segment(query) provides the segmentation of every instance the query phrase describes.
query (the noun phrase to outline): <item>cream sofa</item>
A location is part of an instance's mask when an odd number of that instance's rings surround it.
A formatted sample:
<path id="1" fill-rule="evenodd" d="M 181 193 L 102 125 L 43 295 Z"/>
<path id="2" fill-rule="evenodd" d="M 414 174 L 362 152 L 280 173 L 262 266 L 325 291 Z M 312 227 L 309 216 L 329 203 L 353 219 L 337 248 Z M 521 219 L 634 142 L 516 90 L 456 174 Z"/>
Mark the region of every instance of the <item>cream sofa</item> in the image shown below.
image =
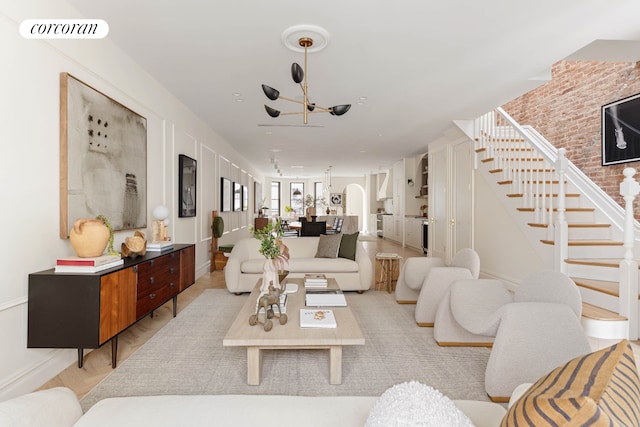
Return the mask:
<path id="1" fill-rule="evenodd" d="M 5 402 L 0 402 L 0 425 L 4 427 L 137 427 L 146 425 L 156 427 L 173 427 L 177 426 L 204 427 L 216 426 L 225 427 L 295 427 L 304 426 L 308 427 L 325 426 L 335 427 L 364 426 L 370 412 L 378 398 L 349 396 L 333 397 L 280 396 L 266 395 L 171 395 L 110 398 L 100 401 L 83 414 L 80 404 L 72 391 L 66 388 L 58 387 L 21 396 Z M 501 405 L 489 402 L 461 400 L 453 402 L 478 427 L 498 427 L 506 411 Z"/>
<path id="2" fill-rule="evenodd" d="M 329 277 L 335 278 L 343 291 L 364 291 L 369 289 L 372 283 L 373 275 L 373 266 L 360 241 L 356 243 L 355 261 L 344 258 L 315 258 L 320 237 L 283 238 L 289 249 L 290 258 L 287 267 L 292 278 L 303 277 L 305 273 L 324 273 Z M 242 239 L 235 244 L 229 256 L 225 270 L 225 280 L 227 289 L 233 293 L 251 292 L 262 275 L 265 258 L 259 253 L 260 241 L 253 237 Z"/>

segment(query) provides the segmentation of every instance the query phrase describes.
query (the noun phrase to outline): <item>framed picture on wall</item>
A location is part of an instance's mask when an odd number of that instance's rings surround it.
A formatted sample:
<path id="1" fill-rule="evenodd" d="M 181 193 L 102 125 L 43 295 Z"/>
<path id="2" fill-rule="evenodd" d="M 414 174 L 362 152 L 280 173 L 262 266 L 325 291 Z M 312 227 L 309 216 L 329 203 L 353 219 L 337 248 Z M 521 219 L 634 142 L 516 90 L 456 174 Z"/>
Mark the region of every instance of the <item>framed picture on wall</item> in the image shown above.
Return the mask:
<path id="1" fill-rule="evenodd" d="M 244 211 L 248 211 L 249 196 L 248 192 L 248 188 L 245 184 L 242 187 L 242 206 L 241 210 Z"/>
<path id="2" fill-rule="evenodd" d="M 237 182 L 233 182 L 233 205 L 232 207 L 233 211 L 239 211 L 241 210 L 242 188 L 241 184 Z"/>
<path id="3" fill-rule="evenodd" d="M 330 193 L 330 205 L 336 207 L 342 206 L 342 193 Z"/>
<path id="4" fill-rule="evenodd" d="M 602 165 L 608 165 L 631 162 L 640 160 L 640 94 L 637 94 L 602 106 Z"/>
<path id="5" fill-rule="evenodd" d="M 220 210 L 223 212 L 227 212 L 231 211 L 231 182 L 229 179 L 222 177 L 221 180 L 221 188 L 220 195 L 221 193 Z"/>
<path id="6" fill-rule="evenodd" d="M 179 154 L 179 191 L 178 195 L 179 217 L 192 217 L 196 216 L 196 174 L 197 164 L 196 160 L 185 155 Z"/>
<path id="7" fill-rule="evenodd" d="M 114 231 L 132 229 L 145 228 L 147 224 L 147 123 L 145 118 L 106 95 L 64 71 L 60 76 L 60 238 L 67 239 L 72 224 L 78 219 L 104 215 L 109 221 Z"/>

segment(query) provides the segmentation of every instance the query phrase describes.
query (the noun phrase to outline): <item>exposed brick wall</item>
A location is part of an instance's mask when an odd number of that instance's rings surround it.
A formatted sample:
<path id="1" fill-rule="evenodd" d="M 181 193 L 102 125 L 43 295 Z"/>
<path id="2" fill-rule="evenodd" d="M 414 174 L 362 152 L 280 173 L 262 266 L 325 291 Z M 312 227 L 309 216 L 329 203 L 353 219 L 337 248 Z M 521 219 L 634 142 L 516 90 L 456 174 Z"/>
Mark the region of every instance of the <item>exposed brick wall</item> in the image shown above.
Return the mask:
<path id="1" fill-rule="evenodd" d="M 601 106 L 617 100 L 640 93 L 640 63 L 613 63 L 578 61 L 561 61 L 553 65 L 551 81 L 503 106 L 504 110 L 522 125 L 531 125 L 556 147 L 566 149 L 568 158 L 592 180 L 623 207 L 624 203 L 619 194 L 619 186 L 623 177 L 622 172 L 625 167 L 640 168 L 640 161 L 607 166 L 602 166 L 601 127 Z M 640 180 L 640 172 L 634 177 Z"/>

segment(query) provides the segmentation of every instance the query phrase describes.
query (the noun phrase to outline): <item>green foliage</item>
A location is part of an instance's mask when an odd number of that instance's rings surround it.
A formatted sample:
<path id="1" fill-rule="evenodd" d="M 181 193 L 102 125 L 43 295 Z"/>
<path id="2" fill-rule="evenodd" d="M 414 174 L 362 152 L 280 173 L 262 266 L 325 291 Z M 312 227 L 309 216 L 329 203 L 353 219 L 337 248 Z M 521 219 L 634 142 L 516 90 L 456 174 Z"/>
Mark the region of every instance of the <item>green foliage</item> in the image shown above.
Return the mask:
<path id="1" fill-rule="evenodd" d="M 260 240 L 260 247 L 259 251 L 265 258 L 275 260 L 281 270 L 287 261 L 288 263 L 289 255 L 288 248 L 281 239 L 283 235 L 283 230 L 280 222 L 276 222 L 275 225 L 270 221 L 266 226 L 259 230 L 252 229 L 253 236 Z"/>
<path id="2" fill-rule="evenodd" d="M 109 243 L 107 251 L 109 255 L 120 255 L 120 253 L 116 251 L 115 250 L 113 244 L 114 246 L 114 232 L 110 223 L 108 219 L 103 215 L 99 215 L 95 218 L 101 220 L 102 220 L 105 225 L 109 231 L 110 235 L 109 239 Z"/>

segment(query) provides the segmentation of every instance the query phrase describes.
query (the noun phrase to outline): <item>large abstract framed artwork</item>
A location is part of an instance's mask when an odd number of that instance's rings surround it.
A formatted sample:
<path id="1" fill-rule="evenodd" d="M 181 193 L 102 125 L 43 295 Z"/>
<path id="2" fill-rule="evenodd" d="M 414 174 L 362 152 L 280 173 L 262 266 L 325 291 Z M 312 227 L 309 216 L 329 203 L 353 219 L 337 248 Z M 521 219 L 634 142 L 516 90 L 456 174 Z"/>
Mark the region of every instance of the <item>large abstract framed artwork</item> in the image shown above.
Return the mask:
<path id="1" fill-rule="evenodd" d="M 220 204 L 222 212 L 227 212 L 231 210 L 231 182 L 229 179 L 222 177 L 221 180 L 221 202 Z"/>
<path id="2" fill-rule="evenodd" d="M 185 155 L 180 154 L 179 157 L 179 200 L 179 217 L 192 217 L 196 216 L 196 183 L 197 161 Z"/>
<path id="3" fill-rule="evenodd" d="M 94 218 L 99 215 L 105 215 L 114 230 L 145 228 L 147 219 L 147 123 L 145 118 L 67 73 L 60 74 L 60 237 L 66 239 L 73 221 L 82 218 Z"/>
<path id="4" fill-rule="evenodd" d="M 609 165 L 636 161 L 640 160 L 640 93 L 630 97 L 622 99 L 606 105 L 602 106 L 602 165 Z"/>

